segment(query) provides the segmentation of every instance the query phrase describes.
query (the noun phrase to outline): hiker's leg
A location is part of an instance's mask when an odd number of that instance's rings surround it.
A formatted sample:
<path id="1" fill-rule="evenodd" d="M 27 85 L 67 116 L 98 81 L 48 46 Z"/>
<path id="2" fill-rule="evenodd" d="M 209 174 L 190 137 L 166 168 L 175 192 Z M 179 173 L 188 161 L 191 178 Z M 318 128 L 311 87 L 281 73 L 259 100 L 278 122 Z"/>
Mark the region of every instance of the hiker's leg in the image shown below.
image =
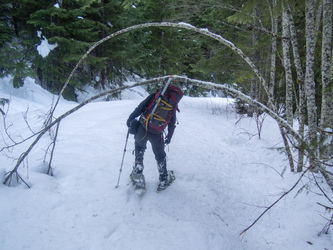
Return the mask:
<path id="1" fill-rule="evenodd" d="M 160 180 L 164 180 L 167 176 L 167 172 L 166 155 L 164 148 L 164 141 L 163 134 L 153 134 L 149 139 L 152 145 L 152 147 L 157 163 L 159 174 L 159 178 Z"/>
<path id="2" fill-rule="evenodd" d="M 133 168 L 133 172 L 141 174 L 143 172 L 144 166 L 143 162 L 144 158 L 144 153 L 146 148 L 146 144 L 148 139 L 146 135 L 146 131 L 143 126 L 140 125 L 135 136 L 135 160 Z"/>

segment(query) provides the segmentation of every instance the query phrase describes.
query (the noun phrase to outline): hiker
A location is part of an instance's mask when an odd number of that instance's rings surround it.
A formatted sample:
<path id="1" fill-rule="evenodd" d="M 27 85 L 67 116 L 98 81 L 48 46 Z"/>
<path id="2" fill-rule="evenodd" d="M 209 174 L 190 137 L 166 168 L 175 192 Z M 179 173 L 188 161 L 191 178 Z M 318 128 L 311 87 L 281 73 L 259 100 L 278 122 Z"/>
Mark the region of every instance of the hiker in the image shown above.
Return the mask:
<path id="1" fill-rule="evenodd" d="M 176 112 L 178 100 L 176 104 L 176 107 L 168 109 L 170 114 L 166 121 L 163 118 L 163 128 L 159 131 L 157 131 L 148 124 L 153 115 L 149 115 L 150 110 L 158 97 L 159 93 L 151 94 L 137 106 L 135 110 L 130 115 L 127 121 L 127 125 L 134 135 L 135 139 L 135 160 L 132 172 L 130 178 L 135 189 L 135 184 L 140 182 L 145 189 L 145 182 L 143 172 L 144 166 L 143 162 L 147 141 L 151 143 L 153 152 L 157 163 L 159 174 L 159 183 L 157 188 L 157 192 L 163 190 L 171 184 L 175 178 L 172 170 L 167 172 L 166 154 L 164 149 L 165 145 L 170 143 L 176 126 Z M 163 129 L 167 126 L 167 134 L 164 140 Z M 139 121 L 135 119 L 140 115 Z M 162 110 L 159 114 L 163 114 Z M 165 94 L 168 94 L 168 89 Z M 182 97 L 182 92 L 180 91 Z"/>

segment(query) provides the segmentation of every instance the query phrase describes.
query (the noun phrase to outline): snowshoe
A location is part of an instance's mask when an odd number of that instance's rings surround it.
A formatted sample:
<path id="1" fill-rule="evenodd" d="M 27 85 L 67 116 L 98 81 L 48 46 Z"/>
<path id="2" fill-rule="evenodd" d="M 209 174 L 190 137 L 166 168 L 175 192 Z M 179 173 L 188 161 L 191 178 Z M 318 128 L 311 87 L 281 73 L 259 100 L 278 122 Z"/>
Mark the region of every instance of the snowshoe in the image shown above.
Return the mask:
<path id="1" fill-rule="evenodd" d="M 157 192 L 163 191 L 164 190 L 173 183 L 176 178 L 175 177 L 174 172 L 170 170 L 170 171 L 167 172 L 167 176 L 165 180 L 159 182 L 158 186 L 157 187 Z"/>
<path id="2" fill-rule="evenodd" d="M 145 178 L 143 174 L 131 173 L 130 178 L 132 185 L 135 191 L 138 195 L 140 195 L 144 194 L 145 190 Z"/>

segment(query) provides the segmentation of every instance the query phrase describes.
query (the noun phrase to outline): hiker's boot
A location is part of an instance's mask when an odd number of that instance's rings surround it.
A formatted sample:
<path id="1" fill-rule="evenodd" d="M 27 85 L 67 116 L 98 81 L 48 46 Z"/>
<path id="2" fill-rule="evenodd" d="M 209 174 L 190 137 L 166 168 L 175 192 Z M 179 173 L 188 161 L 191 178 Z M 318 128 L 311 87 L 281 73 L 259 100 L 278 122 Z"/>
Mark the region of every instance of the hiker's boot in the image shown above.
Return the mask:
<path id="1" fill-rule="evenodd" d="M 162 177 L 160 174 L 160 179 L 159 183 L 157 187 L 157 192 L 163 191 L 164 190 L 174 182 L 175 178 L 174 172 L 172 171 L 167 171 L 167 173 L 166 175 L 162 175 Z"/>
<path id="2" fill-rule="evenodd" d="M 130 173 L 130 177 L 129 177 L 131 182 L 134 187 L 142 186 L 143 188 L 145 185 L 145 178 L 143 174 L 141 173 L 137 173 L 133 168 L 131 175 Z"/>
<path id="3" fill-rule="evenodd" d="M 137 182 L 139 182 L 144 181 L 143 170 L 144 167 L 143 166 L 142 162 L 135 162 L 133 168 L 133 169 L 130 175 L 130 179 L 133 185 Z"/>
<path id="4" fill-rule="evenodd" d="M 157 192 L 161 191 L 167 188 L 175 179 L 175 177 L 173 171 L 167 171 L 166 157 L 163 160 L 157 161 L 159 173 L 159 183 L 157 188 Z"/>

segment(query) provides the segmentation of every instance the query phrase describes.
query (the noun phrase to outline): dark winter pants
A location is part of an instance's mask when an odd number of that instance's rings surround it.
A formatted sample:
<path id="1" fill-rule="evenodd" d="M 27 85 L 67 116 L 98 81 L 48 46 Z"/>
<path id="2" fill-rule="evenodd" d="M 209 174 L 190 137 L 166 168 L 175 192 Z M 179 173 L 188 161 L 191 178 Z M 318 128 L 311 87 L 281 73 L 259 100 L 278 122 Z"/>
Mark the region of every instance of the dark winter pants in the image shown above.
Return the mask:
<path id="1" fill-rule="evenodd" d="M 162 180 L 167 177 L 166 158 L 166 154 L 164 148 L 164 141 L 163 134 L 154 134 L 146 131 L 146 129 L 141 125 L 139 125 L 139 127 L 135 136 L 135 165 L 140 164 L 142 167 L 142 171 L 143 169 L 143 164 L 144 152 L 146 149 L 147 141 L 150 141 L 154 155 L 158 165 L 158 168 L 160 176 L 160 180 Z"/>

